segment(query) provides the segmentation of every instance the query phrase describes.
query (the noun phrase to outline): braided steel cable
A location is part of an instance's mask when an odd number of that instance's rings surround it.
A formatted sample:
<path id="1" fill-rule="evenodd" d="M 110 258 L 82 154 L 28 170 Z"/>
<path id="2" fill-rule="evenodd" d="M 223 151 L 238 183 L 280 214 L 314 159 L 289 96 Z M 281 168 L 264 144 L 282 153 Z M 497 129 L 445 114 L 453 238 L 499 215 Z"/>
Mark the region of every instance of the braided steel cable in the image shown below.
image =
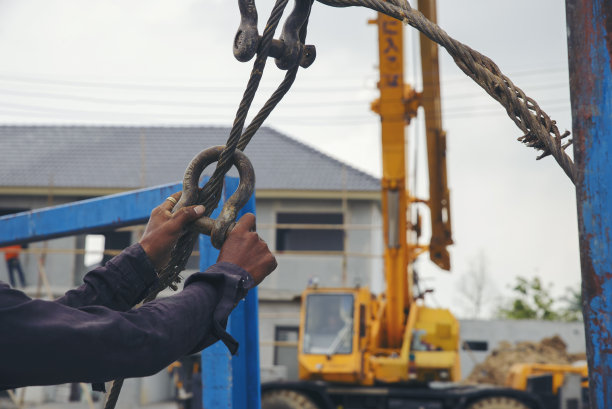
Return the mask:
<path id="1" fill-rule="evenodd" d="M 274 34 L 287 4 L 289 0 L 278 0 L 272 11 L 261 39 L 257 57 L 254 63 L 248 83 L 237 112 L 229 137 L 213 174 L 200 192 L 197 203 L 189 203 L 185 205 L 201 204 L 205 206 L 205 216 L 210 216 L 216 207 L 221 197 L 223 186 L 224 175 L 228 172 L 232 165 L 232 157 L 239 144 L 248 112 L 257 90 L 265 67 L 269 50 Z M 170 263 L 159 273 L 159 285 L 145 298 L 145 302 L 152 300 L 158 292 L 169 286 L 171 288 L 176 290 L 176 285 L 180 279 L 179 274 L 184 268 L 189 258 L 198 237 L 198 233 L 188 231 L 181 236 L 174 247 Z M 252 132 L 254 134 L 265 118 L 267 114 Z M 247 144 L 241 144 L 240 151 L 245 148 Z M 275 106 L 281 99 L 277 99 L 271 107 Z M 287 87 L 282 94 L 283 95 L 288 91 Z"/>
<path id="2" fill-rule="evenodd" d="M 529 147 L 543 151 L 537 160 L 551 154 L 574 183 L 576 175 L 576 169 L 571 159 L 564 151 L 571 143 L 562 144 L 562 140 L 569 136 L 569 132 L 560 133 L 554 121 L 529 97 L 506 76 L 492 60 L 451 37 L 438 26 L 426 18 L 417 10 L 413 9 L 407 1 L 397 0 L 318 0 L 322 3 L 334 7 L 344 7 L 359 6 L 369 8 L 397 19 L 416 28 L 433 41 L 444 47 L 453 58 L 458 67 L 478 84 L 490 95 L 504 106 L 508 115 L 525 134 L 518 139 Z M 211 178 L 200 191 L 197 202 L 205 206 L 205 215 L 209 216 L 216 207 L 221 197 L 224 177 L 232 165 L 232 157 L 236 149 L 244 150 L 258 129 L 290 88 L 296 77 L 298 65 L 288 71 L 282 83 L 262 108 L 244 132 L 244 125 L 248 111 L 253 100 L 261 79 L 274 33 L 288 0 L 277 0 L 262 36 L 256 60 L 227 142 Z M 179 239 L 172 253 L 171 261 L 159 274 L 159 285 L 150 291 L 144 302 L 154 299 L 160 291 L 167 287 L 175 288 L 180 279 L 179 274 L 184 268 L 199 234 L 195 232 L 186 232 Z M 116 380 L 114 384 L 104 409 L 114 409 L 123 380 Z M 302 28 L 301 39 L 305 40 L 307 22 Z"/>
<path id="3" fill-rule="evenodd" d="M 254 119 L 243 135 L 244 123 L 260 82 L 265 66 L 274 34 L 289 0 L 277 0 L 269 18 L 262 36 L 258 51 L 247 86 L 240 104 L 225 148 L 221 154 L 214 172 L 210 179 L 200 191 L 198 203 L 205 206 L 204 216 L 210 216 L 219 203 L 222 194 L 224 177 L 232 165 L 232 158 L 236 149 L 243 150 L 264 121 L 290 88 L 296 76 L 299 65 L 289 70 L 283 81 Z M 200 233 L 188 231 L 181 235 L 173 249 L 170 262 L 158 274 L 158 284 L 150 290 L 143 302 L 148 302 L 156 298 L 159 292 L 168 287 L 177 290 L 176 284 L 180 281 L 179 274 L 185 267 Z M 113 384 L 105 404 L 104 409 L 114 409 L 116 405 L 123 383 L 123 379 L 116 379 Z M 189 203 L 185 205 L 192 205 L 197 203 Z"/>
<path id="4" fill-rule="evenodd" d="M 247 128 L 241 137 L 238 143 L 237 148 L 242 151 L 244 150 L 254 135 L 269 115 L 291 87 L 296 77 L 299 67 L 297 66 L 289 70 L 288 70 L 281 84 L 264 105 L 253 119 L 251 124 Z"/>
<path id="5" fill-rule="evenodd" d="M 377 11 L 399 20 L 417 29 L 430 39 L 445 48 L 453 58 L 459 68 L 505 108 L 508 115 L 524 134 L 517 139 L 527 146 L 542 151 L 537 159 L 552 155 L 573 183 L 576 179 L 576 168 L 571 158 L 565 153 L 565 149 L 572 144 L 571 139 L 563 144 L 563 140 L 571 134 L 568 130 L 561 134 L 556 124 L 539 106 L 533 99 L 529 97 L 508 78 L 504 75 L 496 64 L 489 58 L 451 37 L 437 25 L 429 20 L 417 10 L 412 8 L 407 1 L 397 0 L 384 1 L 378 0 L 318 0 L 324 4 L 335 7 L 361 6 Z"/>
<path id="6" fill-rule="evenodd" d="M 260 110 L 243 134 L 244 123 L 260 82 L 268 56 L 274 33 L 279 23 L 288 0 L 277 0 L 269 18 L 260 42 L 258 51 L 248 83 L 241 102 L 225 148 L 222 153 L 212 176 L 199 193 L 197 202 L 205 206 L 205 216 L 210 216 L 220 200 L 223 188 L 224 177 L 232 165 L 232 158 L 236 149 L 244 150 L 256 132 L 291 87 L 296 77 L 300 65 L 297 61 L 294 67 L 289 69 L 280 85 Z M 179 239 L 172 252 L 171 261 L 158 274 L 158 285 L 149 291 L 143 302 L 148 302 L 156 298 L 159 292 L 168 287 L 176 290 L 180 278 L 179 274 L 184 269 L 200 233 L 187 231 Z M 105 409 L 114 409 L 122 387 L 123 379 L 114 380 L 105 405 Z M 307 19 L 300 31 L 300 40 L 305 42 Z M 189 203 L 185 205 L 192 205 L 197 203 Z"/>

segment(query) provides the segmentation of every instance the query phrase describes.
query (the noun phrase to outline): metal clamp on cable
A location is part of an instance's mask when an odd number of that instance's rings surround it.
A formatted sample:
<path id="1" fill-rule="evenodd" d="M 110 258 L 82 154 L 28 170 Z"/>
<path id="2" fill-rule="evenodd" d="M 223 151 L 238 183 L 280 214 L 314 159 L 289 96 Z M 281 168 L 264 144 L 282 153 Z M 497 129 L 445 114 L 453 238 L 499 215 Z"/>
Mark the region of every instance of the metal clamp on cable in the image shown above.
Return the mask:
<path id="1" fill-rule="evenodd" d="M 255 175 L 251 162 L 243 152 L 236 150 L 233 156 L 233 165 L 237 168 L 240 180 L 238 188 L 224 204 L 216 220 L 204 215 L 193 223 L 193 229 L 201 233 L 211 236 L 211 242 L 215 248 L 220 249 L 229 233 L 235 225 L 235 220 L 238 212 L 247 202 L 253 193 L 255 182 Z M 180 208 L 198 203 L 200 177 L 205 168 L 212 163 L 218 161 L 225 146 L 214 146 L 199 153 L 190 163 L 185 172 L 183 183 L 183 192 L 177 205 L 173 208 L 173 212 L 177 212 Z"/>
<path id="2" fill-rule="evenodd" d="M 274 57 L 279 69 L 287 70 L 298 64 L 303 68 L 309 67 L 314 61 L 316 57 L 316 49 L 314 45 L 303 45 L 301 33 L 309 16 L 313 0 L 295 0 L 295 6 L 284 25 L 280 39 L 273 39 L 269 49 L 269 56 Z M 241 22 L 234 40 L 233 50 L 235 58 L 242 62 L 250 61 L 259 50 L 261 38 L 258 33 L 257 24 L 257 12 L 254 0 L 238 0 L 241 17 Z"/>

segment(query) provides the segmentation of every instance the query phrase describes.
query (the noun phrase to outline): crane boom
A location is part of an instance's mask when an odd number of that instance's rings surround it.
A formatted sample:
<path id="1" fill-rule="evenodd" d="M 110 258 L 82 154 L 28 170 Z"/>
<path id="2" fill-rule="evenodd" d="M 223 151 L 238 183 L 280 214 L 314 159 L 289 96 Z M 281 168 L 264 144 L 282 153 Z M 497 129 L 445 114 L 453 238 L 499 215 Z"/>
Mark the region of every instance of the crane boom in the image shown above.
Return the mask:
<path id="1" fill-rule="evenodd" d="M 406 217 L 408 209 L 405 163 L 405 137 L 406 115 L 404 103 L 403 32 L 403 24 L 395 19 L 379 13 L 376 21 L 379 35 L 379 67 L 380 77 L 379 81 L 380 97 L 377 108 L 381 117 L 382 157 L 382 197 L 383 231 L 385 244 L 384 255 L 387 312 L 383 326 L 386 337 L 386 347 L 399 347 L 402 341 L 405 319 L 405 313 L 411 302 L 412 286 L 411 280 L 408 280 L 407 227 Z"/>
<path id="2" fill-rule="evenodd" d="M 450 195 L 447 183 L 446 158 L 446 134 L 442 127 L 442 119 L 440 89 L 438 53 L 438 45 L 420 33 L 421 62 L 423 87 L 422 94 L 422 104 L 425 114 L 425 119 L 428 159 L 429 185 L 429 205 L 430 209 L 432 230 L 429 248 L 430 259 L 441 268 L 446 270 L 450 270 L 450 258 L 447 246 L 453 243 L 451 230 Z M 419 0 L 419 10 L 431 21 L 435 23 L 437 19 L 436 5 L 435 0 Z"/>

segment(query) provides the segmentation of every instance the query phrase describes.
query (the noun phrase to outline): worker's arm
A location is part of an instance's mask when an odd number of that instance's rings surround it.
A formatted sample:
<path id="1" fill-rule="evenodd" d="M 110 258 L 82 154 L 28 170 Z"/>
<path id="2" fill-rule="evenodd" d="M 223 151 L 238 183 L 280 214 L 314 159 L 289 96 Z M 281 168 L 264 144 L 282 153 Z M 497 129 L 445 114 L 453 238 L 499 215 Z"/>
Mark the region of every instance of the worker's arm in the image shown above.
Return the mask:
<path id="1" fill-rule="evenodd" d="M 32 299 L 5 284 L 0 284 L 0 326 L 2 330 L 0 341 L 0 390 L 20 386 L 54 384 L 73 382 L 104 382 L 116 378 L 143 376 L 154 374 L 181 356 L 202 349 L 220 338 L 235 352 L 236 346 L 224 331 L 228 316 L 237 302 L 246 292 L 244 283 L 248 283 L 249 276 L 243 269 L 233 264 L 225 262 L 213 266 L 203 273 L 198 273 L 190 277 L 183 291 L 173 296 L 153 301 L 131 311 L 122 312 L 99 306 L 90 306 L 75 308 L 56 302 Z"/>
<path id="2" fill-rule="evenodd" d="M 187 280 L 184 290 L 173 296 L 148 303 L 137 309 L 124 312 L 98 305 L 74 307 L 61 302 L 34 300 L 4 284 L 0 283 L 0 354 L 0 389 L 29 385 L 74 382 L 101 382 L 116 378 L 123 378 L 153 374 L 184 354 L 202 349 L 221 337 L 233 353 L 237 346 L 224 330 L 229 313 L 250 287 L 259 283 L 276 267 L 276 262 L 266 245 L 254 231 L 255 217 L 250 213 L 241 218 L 230 233 L 220 252 L 218 263 L 203 273 L 196 273 Z M 203 209 L 189 208 L 170 215 L 169 205 L 163 204 L 154 210 L 140 244 L 146 255 L 137 247 L 134 257 L 115 258 L 119 270 L 128 271 L 132 263 L 137 271 L 144 256 L 157 268 L 167 263 L 172 245 L 187 222 L 200 216 Z"/>
<path id="3" fill-rule="evenodd" d="M 95 269 L 86 274 L 83 280 L 84 284 L 77 288 L 69 291 L 62 297 L 56 300 L 59 303 L 74 307 L 81 307 L 95 305 L 105 306 L 111 309 L 119 311 L 127 311 L 142 300 L 146 294 L 148 289 L 157 283 L 158 279 L 153 265 L 147 256 L 141 245 L 137 243 L 125 249 L 122 253 L 110 260 L 103 266 Z"/>
<path id="4" fill-rule="evenodd" d="M 139 243 L 132 245 L 104 265 L 93 270 L 84 277 L 84 284 L 73 290 L 68 291 L 63 297 L 59 298 L 57 302 L 74 307 L 80 307 L 94 305 L 100 305 L 119 311 L 127 311 L 142 300 L 150 288 L 158 281 L 156 271 L 164 267 L 170 258 L 170 251 L 186 225 L 201 216 L 204 210 L 203 206 L 192 206 L 184 208 L 174 214 L 170 213 L 175 205 L 170 200 L 166 200 L 152 211 L 144 233 Z M 180 198 L 181 192 L 171 195 L 176 201 Z"/>

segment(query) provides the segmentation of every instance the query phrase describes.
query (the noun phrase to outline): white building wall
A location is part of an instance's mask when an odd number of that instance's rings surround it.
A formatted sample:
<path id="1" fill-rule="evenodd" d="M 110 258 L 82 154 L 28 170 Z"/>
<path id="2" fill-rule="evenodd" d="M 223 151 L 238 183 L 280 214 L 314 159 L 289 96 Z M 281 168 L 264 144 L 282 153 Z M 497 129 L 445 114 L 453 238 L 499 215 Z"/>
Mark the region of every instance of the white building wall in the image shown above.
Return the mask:
<path id="1" fill-rule="evenodd" d="M 286 379 L 286 368 L 276 366 L 274 361 L 275 351 L 275 331 L 277 327 L 298 327 L 300 318 L 300 300 L 270 301 L 261 300 L 259 306 L 259 330 L 260 352 L 260 362 L 262 382 Z"/>
<path id="2" fill-rule="evenodd" d="M 260 285 L 265 290 L 300 293 L 312 279 L 317 278 L 321 286 L 332 287 L 362 285 L 369 285 L 375 267 L 382 268 L 382 246 L 373 249 L 372 244 L 378 244 L 376 237 L 381 236 L 381 223 L 375 219 L 377 211 L 376 201 L 362 200 L 349 200 L 344 212 L 342 200 L 299 199 L 285 200 L 270 200 L 262 199 L 257 201 L 258 232 L 273 251 L 276 247 L 276 236 L 275 232 L 276 214 L 282 212 L 341 212 L 345 213 L 345 223 L 350 226 L 347 232 L 345 255 L 299 254 L 277 254 L 278 269 Z"/>

